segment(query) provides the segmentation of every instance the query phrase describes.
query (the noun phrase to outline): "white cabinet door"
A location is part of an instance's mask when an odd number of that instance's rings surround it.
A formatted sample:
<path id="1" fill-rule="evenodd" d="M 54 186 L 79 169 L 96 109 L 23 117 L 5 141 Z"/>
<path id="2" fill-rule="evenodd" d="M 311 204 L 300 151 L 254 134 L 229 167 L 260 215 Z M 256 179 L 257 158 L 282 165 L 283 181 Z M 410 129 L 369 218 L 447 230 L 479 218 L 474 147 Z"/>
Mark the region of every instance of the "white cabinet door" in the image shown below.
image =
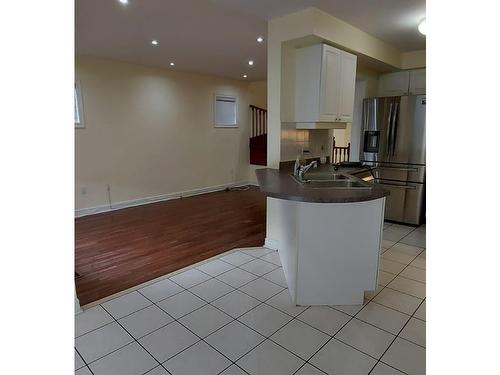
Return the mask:
<path id="1" fill-rule="evenodd" d="M 381 75 L 379 78 L 378 87 L 378 97 L 397 96 L 408 95 L 409 83 L 409 71 L 403 71 Z"/>
<path id="2" fill-rule="evenodd" d="M 419 70 L 414 70 L 410 71 L 410 75 L 409 92 L 410 95 L 418 95 L 425 94 L 426 92 L 426 69 L 417 69 Z"/>
<path id="3" fill-rule="evenodd" d="M 341 51 L 328 46 L 324 46 L 323 50 L 321 74 L 319 117 L 319 121 L 324 121 L 333 122 L 337 121 L 340 101 L 339 96 L 342 82 L 341 77 Z"/>
<path id="4" fill-rule="evenodd" d="M 347 54 L 341 54 L 341 82 L 340 89 L 337 95 L 339 100 L 338 116 L 341 122 L 352 122 L 353 118 L 355 88 L 356 68 L 357 58 L 355 55 Z"/>
<path id="5" fill-rule="evenodd" d="M 357 57 L 346 52 L 324 44 L 319 44 L 301 48 L 296 51 L 295 74 L 295 97 L 294 120 L 299 128 L 332 128 L 333 123 L 343 123 L 352 121 Z M 326 125 L 319 123 L 332 123 Z"/>

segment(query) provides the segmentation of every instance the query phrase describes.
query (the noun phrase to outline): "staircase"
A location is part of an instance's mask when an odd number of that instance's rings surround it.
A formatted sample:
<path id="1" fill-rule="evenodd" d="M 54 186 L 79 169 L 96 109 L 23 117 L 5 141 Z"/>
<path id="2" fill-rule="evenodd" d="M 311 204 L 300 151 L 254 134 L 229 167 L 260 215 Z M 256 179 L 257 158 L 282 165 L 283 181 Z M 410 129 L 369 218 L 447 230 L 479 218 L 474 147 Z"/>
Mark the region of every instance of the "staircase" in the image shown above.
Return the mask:
<path id="1" fill-rule="evenodd" d="M 249 140 L 250 154 L 250 164 L 259 165 L 267 165 L 267 110 L 256 106 L 250 105 L 251 125 L 251 136 Z"/>

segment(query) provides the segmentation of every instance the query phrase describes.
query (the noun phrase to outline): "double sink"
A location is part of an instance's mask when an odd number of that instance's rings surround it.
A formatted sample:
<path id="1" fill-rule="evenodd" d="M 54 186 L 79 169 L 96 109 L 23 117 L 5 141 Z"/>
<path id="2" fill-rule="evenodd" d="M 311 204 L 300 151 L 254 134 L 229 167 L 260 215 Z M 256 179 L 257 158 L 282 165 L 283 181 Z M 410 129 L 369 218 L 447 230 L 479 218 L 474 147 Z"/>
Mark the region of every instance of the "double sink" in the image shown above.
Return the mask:
<path id="1" fill-rule="evenodd" d="M 322 172 L 311 171 L 304 174 L 302 179 L 292 174 L 291 177 L 304 188 L 311 189 L 371 189 L 372 185 L 356 177 L 342 173 L 335 173 L 322 171 Z"/>

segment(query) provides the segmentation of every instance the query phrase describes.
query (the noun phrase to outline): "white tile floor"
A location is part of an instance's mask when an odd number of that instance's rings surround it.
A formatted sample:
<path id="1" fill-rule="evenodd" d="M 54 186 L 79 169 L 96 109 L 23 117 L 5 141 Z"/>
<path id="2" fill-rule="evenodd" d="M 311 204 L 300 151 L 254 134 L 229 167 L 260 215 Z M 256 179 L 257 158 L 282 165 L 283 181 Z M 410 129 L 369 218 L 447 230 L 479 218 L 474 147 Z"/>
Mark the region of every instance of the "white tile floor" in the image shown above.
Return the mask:
<path id="1" fill-rule="evenodd" d="M 303 375 L 330 374 L 425 374 L 425 226 L 417 228 L 385 223 L 378 291 L 366 293 L 364 306 L 292 306 L 277 252 L 262 248 L 233 251 L 203 264 L 91 308 L 76 316 L 75 343 L 75 374 L 114 375 L 238 375 L 245 374 L 266 375 L 292 374 Z"/>

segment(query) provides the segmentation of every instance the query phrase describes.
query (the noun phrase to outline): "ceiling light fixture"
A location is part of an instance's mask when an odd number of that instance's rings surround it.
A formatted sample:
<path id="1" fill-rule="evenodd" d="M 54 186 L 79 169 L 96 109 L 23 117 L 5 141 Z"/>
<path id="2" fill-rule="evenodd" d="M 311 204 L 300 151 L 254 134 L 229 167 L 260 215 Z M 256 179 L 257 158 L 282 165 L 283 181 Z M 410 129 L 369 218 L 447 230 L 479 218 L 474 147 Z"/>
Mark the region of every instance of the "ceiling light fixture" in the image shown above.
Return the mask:
<path id="1" fill-rule="evenodd" d="M 152 41 L 151 39 L 151 44 L 155 46 L 159 44 L 158 40 L 154 39 Z"/>
<path id="2" fill-rule="evenodd" d="M 243 78 L 247 78 L 248 77 L 246 73 L 245 75 L 244 73 Z"/>
<path id="3" fill-rule="evenodd" d="M 248 63 L 248 65 L 253 66 L 254 65 L 254 61 L 253 60 L 249 60 Z"/>
<path id="4" fill-rule="evenodd" d="M 120 0 L 118 1 L 122 4 L 128 4 L 128 0 Z"/>
<path id="5" fill-rule="evenodd" d="M 174 65 L 175 67 L 175 63 L 174 62 L 170 62 L 170 64 L 169 65 L 173 67 Z"/>
<path id="6" fill-rule="evenodd" d="M 418 28 L 419 32 L 424 35 L 426 35 L 426 20 L 425 18 L 419 23 Z"/>
<path id="7" fill-rule="evenodd" d="M 257 41 L 258 43 L 262 43 L 264 40 L 264 38 L 260 36 L 258 38 L 257 36 Z"/>

